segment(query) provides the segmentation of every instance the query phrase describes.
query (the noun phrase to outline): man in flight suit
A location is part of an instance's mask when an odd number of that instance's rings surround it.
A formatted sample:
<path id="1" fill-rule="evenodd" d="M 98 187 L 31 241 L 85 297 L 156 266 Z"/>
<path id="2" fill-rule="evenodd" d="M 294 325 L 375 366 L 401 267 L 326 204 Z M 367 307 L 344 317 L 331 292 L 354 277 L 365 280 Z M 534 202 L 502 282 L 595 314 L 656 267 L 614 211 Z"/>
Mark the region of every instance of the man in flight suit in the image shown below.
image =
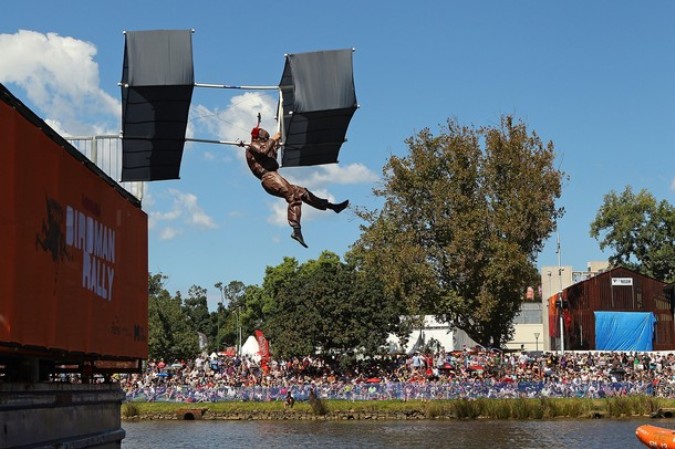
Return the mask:
<path id="1" fill-rule="evenodd" d="M 331 209 L 338 214 L 350 204 L 348 200 L 335 204 L 316 196 L 306 188 L 291 184 L 278 173 L 279 165 L 277 161 L 277 153 L 280 146 L 281 135 L 278 131 L 271 139 L 267 130 L 256 126 L 251 133 L 251 143 L 246 146 L 246 158 L 249 168 L 256 177 L 261 180 L 262 187 L 271 195 L 285 199 L 288 204 L 287 217 L 289 224 L 293 230 L 291 237 L 307 248 L 301 232 L 301 207 L 303 202 L 319 210 Z"/>

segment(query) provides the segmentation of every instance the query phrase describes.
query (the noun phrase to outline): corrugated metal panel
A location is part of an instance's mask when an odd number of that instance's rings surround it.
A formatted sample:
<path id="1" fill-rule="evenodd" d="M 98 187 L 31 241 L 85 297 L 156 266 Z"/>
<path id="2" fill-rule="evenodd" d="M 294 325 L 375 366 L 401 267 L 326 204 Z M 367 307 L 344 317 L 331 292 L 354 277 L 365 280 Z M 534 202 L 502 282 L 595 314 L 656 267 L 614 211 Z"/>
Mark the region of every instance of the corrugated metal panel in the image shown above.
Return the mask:
<path id="1" fill-rule="evenodd" d="M 654 350 L 675 350 L 675 336 L 673 318 L 669 303 L 664 292 L 665 283 L 656 280 L 622 267 L 618 267 L 568 287 L 564 292 L 569 299 L 569 305 L 571 313 L 571 326 L 565 340 L 569 340 L 569 349 L 591 349 L 595 347 L 595 324 L 593 316 L 594 311 L 653 312 L 657 318 L 654 343 Z M 630 285 L 613 285 L 612 278 L 619 279 L 630 279 Z"/>
<path id="2" fill-rule="evenodd" d="M 142 359 L 147 358 L 147 216 L 140 208 L 140 203 L 31 113 L 0 84 L 0 120 L 3 130 L 0 137 L 0 227 L 0 350 L 11 348 L 12 355 L 21 355 L 24 350 L 33 354 L 41 349 L 55 353 L 88 354 L 109 358 Z"/>

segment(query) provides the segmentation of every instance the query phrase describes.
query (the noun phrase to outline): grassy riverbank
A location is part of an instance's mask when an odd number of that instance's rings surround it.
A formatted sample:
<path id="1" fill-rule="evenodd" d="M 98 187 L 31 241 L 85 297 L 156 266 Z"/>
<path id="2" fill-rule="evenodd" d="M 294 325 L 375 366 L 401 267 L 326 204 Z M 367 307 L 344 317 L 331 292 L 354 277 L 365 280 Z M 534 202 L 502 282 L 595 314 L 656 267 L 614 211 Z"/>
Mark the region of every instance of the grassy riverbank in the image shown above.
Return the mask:
<path id="1" fill-rule="evenodd" d="M 675 417 L 675 399 L 656 398 L 645 396 L 600 399 L 573 398 L 499 399 L 408 401 L 391 400 L 373 401 L 361 401 L 327 400 L 311 402 L 296 402 L 293 408 L 285 408 L 283 402 L 228 402 L 206 403 L 145 402 L 124 402 L 121 410 L 123 419 L 228 419 L 235 420 L 258 419 L 480 419 L 541 419 L 564 418 L 615 418 L 641 416 L 650 416 L 660 410 L 672 408 Z"/>

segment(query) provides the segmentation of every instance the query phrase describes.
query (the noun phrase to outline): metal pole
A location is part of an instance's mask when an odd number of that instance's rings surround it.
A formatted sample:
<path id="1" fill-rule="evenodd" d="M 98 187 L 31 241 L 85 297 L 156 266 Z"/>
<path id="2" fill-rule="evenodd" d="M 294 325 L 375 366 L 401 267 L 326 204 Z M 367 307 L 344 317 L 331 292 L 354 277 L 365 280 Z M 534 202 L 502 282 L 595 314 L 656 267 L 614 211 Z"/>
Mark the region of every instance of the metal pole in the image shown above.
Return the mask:
<path id="1" fill-rule="evenodd" d="M 105 135 L 87 136 L 66 136 L 65 139 L 68 140 L 82 140 L 84 139 L 89 140 L 93 138 L 98 138 L 100 139 L 105 138 L 109 139 L 116 138 L 120 138 L 123 136 L 120 134 L 113 135 L 109 134 L 103 134 Z"/>
<path id="2" fill-rule="evenodd" d="M 560 312 L 560 349 L 561 353 L 564 352 L 564 330 L 563 309 L 563 302 L 562 293 L 559 294 Z"/>
<path id="3" fill-rule="evenodd" d="M 229 145 L 238 146 L 242 146 L 242 144 L 247 145 L 242 141 L 236 141 L 214 140 L 210 139 L 190 138 L 183 139 L 187 142 L 207 143 L 216 144 Z M 131 137 L 128 139 L 139 140 L 151 140 L 150 138 L 144 137 Z M 122 136 L 116 136 L 114 137 L 125 138 Z"/>
<path id="4" fill-rule="evenodd" d="M 563 289 L 562 272 L 563 270 L 561 266 L 561 252 L 560 237 L 558 233 L 557 240 L 558 266 L 559 277 L 560 287 L 559 293 L 560 315 L 560 350 L 562 354 L 564 351 L 564 333 L 563 310 Z"/>
<path id="5" fill-rule="evenodd" d="M 190 138 L 185 138 L 185 142 L 190 142 L 207 143 L 229 145 L 239 146 L 245 142 L 241 141 L 236 141 L 214 140 L 210 139 Z M 117 138 L 122 139 L 125 137 L 121 134 L 119 135 L 109 135 L 87 136 L 71 136 L 66 138 L 69 140 L 92 140 L 92 146 L 95 146 L 96 139 L 111 138 Z M 129 139 L 140 140 L 152 140 L 147 137 L 129 137 Z M 94 157 L 91 158 L 95 163 Z M 96 152 L 94 149 L 94 156 Z"/>
<path id="6" fill-rule="evenodd" d="M 234 141 L 212 140 L 208 139 L 190 138 L 186 138 L 185 141 L 188 142 L 211 143 L 214 144 L 230 145 L 239 146 L 244 142 L 240 141 Z"/>
<path id="7" fill-rule="evenodd" d="M 241 308 L 239 305 L 238 310 L 238 314 L 237 318 L 239 333 L 238 355 L 241 355 L 242 340 L 241 327 Z"/>
<path id="8" fill-rule="evenodd" d="M 195 83 L 192 85 L 196 87 L 211 88 L 227 89 L 250 90 L 278 90 L 281 88 L 278 86 L 267 86 L 245 85 L 235 85 L 219 84 L 199 83 Z M 127 83 L 118 83 L 118 86 L 125 88 L 129 88 L 131 86 Z"/>
<path id="9" fill-rule="evenodd" d="M 217 332 L 216 353 L 217 354 L 218 354 L 220 345 L 220 318 L 221 306 L 223 305 L 224 301 L 224 293 L 222 284 L 221 283 L 219 290 L 220 290 L 221 298 L 221 302 L 218 303 L 217 312 L 217 327 L 218 325 Z"/>
<path id="10" fill-rule="evenodd" d="M 610 285 L 611 299 L 611 303 L 612 309 L 614 306 L 613 287 L 613 284 L 611 278 L 610 279 Z"/>
<path id="11" fill-rule="evenodd" d="M 91 159 L 98 167 L 97 158 L 97 152 L 98 154 L 97 147 L 97 137 L 93 135 L 92 140 Z"/>
<path id="12" fill-rule="evenodd" d="M 283 100 L 283 93 L 280 89 L 279 94 L 279 102 L 278 106 L 277 117 L 276 116 L 278 126 L 277 127 L 277 131 L 281 133 L 281 142 L 285 142 L 285 128 L 283 125 L 284 121 Z"/>
<path id="13" fill-rule="evenodd" d="M 215 88 L 229 89 L 252 90 L 279 90 L 279 86 L 265 86 L 243 85 L 232 85 L 220 84 L 198 83 L 194 83 L 194 87 Z"/>

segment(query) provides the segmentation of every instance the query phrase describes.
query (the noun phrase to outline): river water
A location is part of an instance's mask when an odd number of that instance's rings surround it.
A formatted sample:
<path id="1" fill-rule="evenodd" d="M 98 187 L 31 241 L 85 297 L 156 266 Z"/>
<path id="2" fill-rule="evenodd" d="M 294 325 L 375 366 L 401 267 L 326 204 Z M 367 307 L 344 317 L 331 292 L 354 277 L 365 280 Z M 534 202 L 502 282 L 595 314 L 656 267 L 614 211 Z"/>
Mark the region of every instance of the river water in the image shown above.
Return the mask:
<path id="1" fill-rule="evenodd" d="M 675 429 L 675 420 L 637 419 L 557 420 L 506 421 L 480 420 L 460 421 L 456 420 L 380 421 L 231 421 L 219 420 L 122 422 L 126 435 L 122 445 L 122 449 L 193 448 L 263 448 L 267 449 L 316 448 L 362 448 L 366 449 L 405 448 L 520 449 L 578 449 L 582 448 L 645 449 L 635 436 L 635 430 L 639 425 L 648 424 Z"/>

